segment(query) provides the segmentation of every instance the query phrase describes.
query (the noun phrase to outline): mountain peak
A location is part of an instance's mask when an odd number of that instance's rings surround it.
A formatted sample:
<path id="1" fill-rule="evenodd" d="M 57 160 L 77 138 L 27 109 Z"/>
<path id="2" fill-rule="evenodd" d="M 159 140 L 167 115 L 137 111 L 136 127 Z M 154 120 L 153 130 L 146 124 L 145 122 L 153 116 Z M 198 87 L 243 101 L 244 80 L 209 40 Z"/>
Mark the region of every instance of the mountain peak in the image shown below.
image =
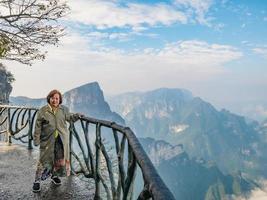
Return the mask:
<path id="1" fill-rule="evenodd" d="M 87 90 L 92 91 L 101 91 L 103 93 L 100 87 L 98 82 L 94 81 L 96 82 L 93 82 L 87 83 L 78 87 L 72 89 L 66 92 L 66 93 L 71 92 L 76 90 L 81 91 L 89 91 Z"/>
<path id="2" fill-rule="evenodd" d="M 193 97 L 192 93 L 189 91 L 185 89 L 177 88 L 160 88 L 158 89 L 157 89 L 150 91 L 146 93 L 146 96 L 150 96 L 154 98 L 160 97 L 160 98 L 164 97 L 167 98 L 181 98 L 185 100 L 191 100 Z"/>
<path id="3" fill-rule="evenodd" d="M 111 111 L 109 106 L 104 97 L 103 92 L 100 87 L 98 83 L 99 82 L 91 82 L 78 87 L 68 91 L 64 94 L 65 103 L 70 109 L 72 111 L 83 113 L 90 116 L 103 119 L 114 121 L 118 122 L 116 123 L 124 124 L 124 121 L 118 114 Z"/>

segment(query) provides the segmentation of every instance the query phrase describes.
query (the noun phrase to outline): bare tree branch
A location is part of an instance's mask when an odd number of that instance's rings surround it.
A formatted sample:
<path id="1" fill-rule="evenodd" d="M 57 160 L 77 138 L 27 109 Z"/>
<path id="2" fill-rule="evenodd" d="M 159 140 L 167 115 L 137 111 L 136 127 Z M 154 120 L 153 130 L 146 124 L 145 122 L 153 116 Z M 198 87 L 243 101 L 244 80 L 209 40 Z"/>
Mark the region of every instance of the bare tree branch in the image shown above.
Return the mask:
<path id="1" fill-rule="evenodd" d="M 39 59 L 44 60 L 46 52 L 39 49 L 46 44 L 53 45 L 58 43 L 60 37 L 64 35 L 64 28 L 58 24 L 58 20 L 68 13 L 69 9 L 65 2 L 61 0 L 0 0 L 0 59 L 13 60 L 26 64 L 30 64 L 34 60 Z"/>

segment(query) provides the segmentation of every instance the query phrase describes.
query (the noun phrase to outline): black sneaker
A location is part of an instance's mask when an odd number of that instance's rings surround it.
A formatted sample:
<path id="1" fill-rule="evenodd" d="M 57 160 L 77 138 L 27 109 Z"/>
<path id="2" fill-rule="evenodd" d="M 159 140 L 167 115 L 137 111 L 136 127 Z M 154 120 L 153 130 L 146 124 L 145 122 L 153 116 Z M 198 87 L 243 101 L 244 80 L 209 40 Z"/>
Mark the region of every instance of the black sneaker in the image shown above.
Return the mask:
<path id="1" fill-rule="evenodd" d="M 34 182 L 33 185 L 32 191 L 36 193 L 41 191 L 40 182 Z"/>
<path id="2" fill-rule="evenodd" d="M 56 185 L 61 185 L 61 181 L 58 176 L 52 176 L 51 178 L 53 183 Z"/>

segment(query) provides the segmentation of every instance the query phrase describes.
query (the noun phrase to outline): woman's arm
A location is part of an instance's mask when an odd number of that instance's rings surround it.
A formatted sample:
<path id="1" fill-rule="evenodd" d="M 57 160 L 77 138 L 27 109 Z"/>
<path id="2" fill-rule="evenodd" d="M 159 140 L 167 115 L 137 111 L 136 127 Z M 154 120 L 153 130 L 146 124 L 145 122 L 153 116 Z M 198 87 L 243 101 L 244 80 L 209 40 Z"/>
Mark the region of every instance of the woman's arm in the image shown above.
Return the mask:
<path id="1" fill-rule="evenodd" d="M 40 139 L 42 124 L 42 120 L 40 110 L 39 110 L 37 114 L 37 119 L 35 123 L 34 133 L 33 137 L 34 145 L 37 146 L 40 144 Z"/>

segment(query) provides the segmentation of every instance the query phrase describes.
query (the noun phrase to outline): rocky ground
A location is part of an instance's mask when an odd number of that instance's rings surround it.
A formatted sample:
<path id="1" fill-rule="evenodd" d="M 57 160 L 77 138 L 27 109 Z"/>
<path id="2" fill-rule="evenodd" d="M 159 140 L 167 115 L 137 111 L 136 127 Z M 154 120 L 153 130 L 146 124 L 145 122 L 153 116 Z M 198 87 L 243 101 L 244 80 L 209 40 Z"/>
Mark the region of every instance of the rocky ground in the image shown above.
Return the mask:
<path id="1" fill-rule="evenodd" d="M 32 192 L 32 186 L 34 179 L 35 170 L 36 166 L 36 160 L 38 156 L 38 151 L 36 150 L 29 151 L 26 146 L 12 144 L 10 147 L 5 142 L 0 142 L 0 200 L 33 199 L 59 200 L 66 199 L 75 199 L 79 200 L 84 199 L 93 199 L 94 184 L 88 182 L 83 180 L 79 177 L 73 176 L 66 178 L 62 178 L 62 186 L 56 186 L 49 180 L 42 182 L 41 188 L 41 192 L 36 194 Z"/>

